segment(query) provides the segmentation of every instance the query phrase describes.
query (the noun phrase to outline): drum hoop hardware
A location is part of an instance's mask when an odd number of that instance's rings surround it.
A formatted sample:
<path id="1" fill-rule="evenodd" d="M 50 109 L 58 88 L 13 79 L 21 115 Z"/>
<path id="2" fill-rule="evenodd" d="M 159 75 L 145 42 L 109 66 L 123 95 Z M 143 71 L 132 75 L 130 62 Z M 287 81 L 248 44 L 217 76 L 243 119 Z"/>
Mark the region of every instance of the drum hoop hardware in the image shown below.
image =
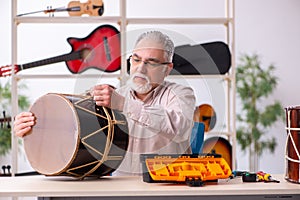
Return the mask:
<path id="1" fill-rule="evenodd" d="M 103 116 L 95 112 L 93 112 L 87 109 L 77 105 L 78 104 L 87 100 L 92 99 L 92 97 L 91 96 L 87 96 L 75 95 L 81 97 L 85 97 L 85 99 L 80 100 L 77 102 L 75 104 L 76 107 L 91 114 L 93 114 L 104 119 L 108 120 L 108 118 L 106 118 Z M 110 121 L 114 124 L 126 125 L 126 122 L 125 121 L 121 121 L 115 120 L 115 116 L 114 119 L 110 119 Z M 112 114 L 114 115 L 113 111 Z"/>

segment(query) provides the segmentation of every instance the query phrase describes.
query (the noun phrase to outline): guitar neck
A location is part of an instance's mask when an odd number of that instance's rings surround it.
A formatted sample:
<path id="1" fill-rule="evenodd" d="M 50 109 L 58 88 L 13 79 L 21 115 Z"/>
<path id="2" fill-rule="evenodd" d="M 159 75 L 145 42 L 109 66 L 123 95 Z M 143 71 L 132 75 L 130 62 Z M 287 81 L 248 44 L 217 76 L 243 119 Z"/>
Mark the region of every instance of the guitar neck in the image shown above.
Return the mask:
<path id="1" fill-rule="evenodd" d="M 60 62 L 74 60 L 81 59 L 83 58 L 82 53 L 82 51 L 75 51 L 70 53 L 45 59 L 28 63 L 22 65 L 18 65 L 19 69 L 20 70 L 32 68 L 45 65 L 52 64 Z"/>

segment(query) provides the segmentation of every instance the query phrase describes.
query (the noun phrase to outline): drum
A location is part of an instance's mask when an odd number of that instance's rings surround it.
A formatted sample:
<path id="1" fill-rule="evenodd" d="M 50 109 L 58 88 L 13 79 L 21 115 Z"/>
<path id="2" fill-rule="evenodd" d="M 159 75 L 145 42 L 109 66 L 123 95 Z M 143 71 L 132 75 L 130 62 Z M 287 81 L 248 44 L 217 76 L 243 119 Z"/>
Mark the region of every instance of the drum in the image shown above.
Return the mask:
<path id="1" fill-rule="evenodd" d="M 93 176 L 100 177 L 112 173 L 121 163 L 126 152 L 128 144 L 128 129 L 126 119 L 120 112 L 104 107 L 97 106 L 90 96 L 84 96 L 64 94 L 49 93 L 37 99 L 29 110 L 36 116 L 36 123 L 33 127 L 31 132 L 24 136 L 24 146 L 26 155 L 33 169 L 42 174 L 49 176 L 60 175 L 76 177 L 82 179 L 88 176 Z"/>
<path id="2" fill-rule="evenodd" d="M 285 179 L 291 182 L 296 183 L 300 183 L 300 134 L 299 136 L 300 130 L 300 106 L 296 106 L 292 107 L 288 107 L 284 110 L 286 110 L 286 122 L 287 126 L 286 128 L 287 132 L 286 149 L 285 160 L 286 158 L 286 170 Z"/>

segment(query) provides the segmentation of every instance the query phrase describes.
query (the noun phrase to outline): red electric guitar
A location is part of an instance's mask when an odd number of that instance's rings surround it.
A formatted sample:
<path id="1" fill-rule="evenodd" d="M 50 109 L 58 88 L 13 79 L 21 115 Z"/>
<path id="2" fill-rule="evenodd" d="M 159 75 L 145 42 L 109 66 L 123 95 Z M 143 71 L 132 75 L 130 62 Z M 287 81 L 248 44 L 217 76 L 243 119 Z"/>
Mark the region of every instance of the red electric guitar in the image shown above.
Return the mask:
<path id="1" fill-rule="evenodd" d="M 90 68 L 95 68 L 107 72 L 113 72 L 119 70 L 121 65 L 120 38 L 119 31 L 114 27 L 110 25 L 102 25 L 97 28 L 85 38 L 72 38 L 74 37 L 67 38 L 68 43 L 73 47 L 71 52 L 66 54 L 37 61 L 25 64 L 12 66 L 10 65 L 2 66 L 0 69 L 0 77 L 11 76 L 12 70 L 16 73 L 22 70 L 40 66 L 50 64 L 61 62 L 65 61 L 68 68 L 70 72 L 75 74 L 80 73 Z"/>

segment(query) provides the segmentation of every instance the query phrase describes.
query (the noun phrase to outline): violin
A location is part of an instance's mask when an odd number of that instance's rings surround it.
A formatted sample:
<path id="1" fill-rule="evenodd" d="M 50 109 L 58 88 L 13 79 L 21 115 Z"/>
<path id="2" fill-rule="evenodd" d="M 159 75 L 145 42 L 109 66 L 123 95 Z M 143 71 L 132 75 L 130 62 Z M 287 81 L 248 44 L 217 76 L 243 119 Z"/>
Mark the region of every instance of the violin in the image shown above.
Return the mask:
<path id="1" fill-rule="evenodd" d="M 71 16 L 80 16 L 84 15 L 95 16 L 102 16 L 104 11 L 104 5 L 102 0 L 87 0 L 87 2 L 82 3 L 79 1 L 70 1 L 67 8 L 62 7 L 60 8 L 56 8 L 52 9 L 51 7 L 46 10 L 37 11 L 21 14 L 17 15 L 17 17 L 23 16 L 25 15 L 38 13 L 43 12 L 46 14 L 48 13 L 50 14 L 56 12 L 60 12 L 67 11 L 70 17 Z"/>
<path id="2" fill-rule="evenodd" d="M 102 16 L 103 12 L 104 12 L 104 8 L 102 0 L 89 0 L 85 3 L 80 3 L 80 1 L 73 1 L 69 2 L 68 7 L 69 8 L 78 8 L 79 6 L 80 10 L 78 11 L 68 11 L 69 15 L 72 16 L 80 16 L 84 14 L 86 14 L 90 16 Z"/>

